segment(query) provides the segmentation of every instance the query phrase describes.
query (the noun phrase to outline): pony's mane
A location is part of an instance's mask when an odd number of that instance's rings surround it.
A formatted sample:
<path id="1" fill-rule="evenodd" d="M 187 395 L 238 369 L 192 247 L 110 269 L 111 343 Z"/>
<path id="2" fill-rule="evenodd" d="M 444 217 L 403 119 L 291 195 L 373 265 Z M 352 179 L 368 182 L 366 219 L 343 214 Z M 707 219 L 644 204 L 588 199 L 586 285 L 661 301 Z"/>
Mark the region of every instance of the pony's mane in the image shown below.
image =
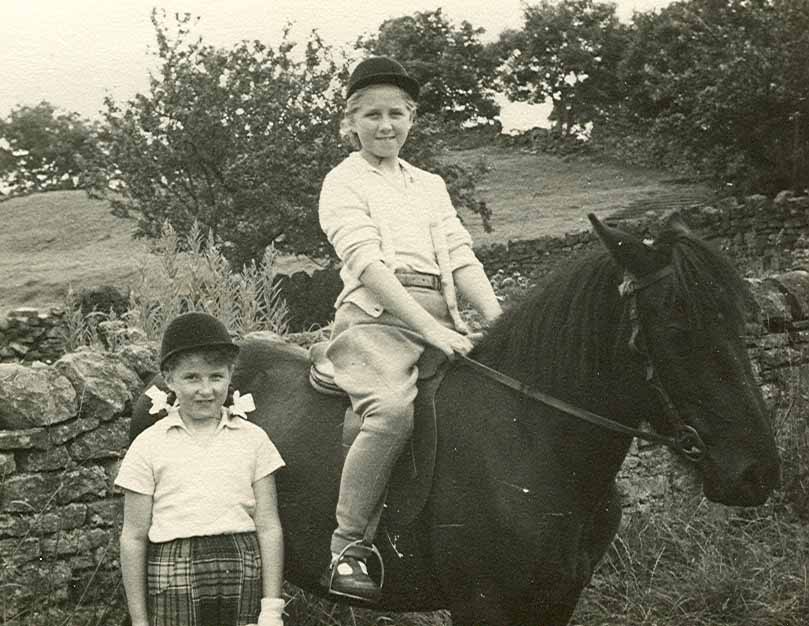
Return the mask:
<path id="1" fill-rule="evenodd" d="M 622 279 L 622 272 L 607 251 L 592 254 L 553 274 L 516 307 L 505 313 L 476 348 L 473 355 L 520 378 L 524 382 L 542 387 L 550 385 L 561 389 L 582 390 L 607 373 L 614 352 L 628 336 L 629 328 L 617 287 Z M 729 260 L 708 244 L 687 231 L 668 229 L 661 233 L 655 245 L 663 257 L 668 257 L 674 272 L 668 302 L 683 305 L 691 326 L 702 327 L 716 322 L 719 314 L 740 333 L 743 327 L 746 309 L 752 301 L 747 286 Z"/>

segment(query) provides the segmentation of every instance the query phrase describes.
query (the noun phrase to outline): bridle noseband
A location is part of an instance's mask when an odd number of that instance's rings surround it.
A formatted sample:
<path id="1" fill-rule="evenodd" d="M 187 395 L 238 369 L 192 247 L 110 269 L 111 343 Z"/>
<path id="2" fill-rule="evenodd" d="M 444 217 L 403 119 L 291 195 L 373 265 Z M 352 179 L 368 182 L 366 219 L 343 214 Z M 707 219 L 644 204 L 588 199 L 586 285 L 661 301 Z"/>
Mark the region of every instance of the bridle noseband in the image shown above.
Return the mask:
<path id="1" fill-rule="evenodd" d="M 705 455 L 706 447 L 697 431 L 683 420 L 664 388 L 648 353 L 645 349 L 640 347 L 641 335 L 637 303 L 637 293 L 648 287 L 673 274 L 673 269 L 670 265 L 639 278 L 626 273 L 623 281 L 619 286 L 619 293 L 622 299 L 628 299 L 629 317 L 632 326 L 629 342 L 630 349 L 646 359 L 646 380 L 656 391 L 662 402 L 666 418 L 673 427 L 674 435 L 670 436 L 630 427 L 577 406 L 533 388 L 503 373 L 493 369 L 465 355 L 457 356 L 460 360 L 486 376 L 526 396 L 573 416 L 598 426 L 633 437 L 668 446 L 691 462 L 699 462 Z"/>

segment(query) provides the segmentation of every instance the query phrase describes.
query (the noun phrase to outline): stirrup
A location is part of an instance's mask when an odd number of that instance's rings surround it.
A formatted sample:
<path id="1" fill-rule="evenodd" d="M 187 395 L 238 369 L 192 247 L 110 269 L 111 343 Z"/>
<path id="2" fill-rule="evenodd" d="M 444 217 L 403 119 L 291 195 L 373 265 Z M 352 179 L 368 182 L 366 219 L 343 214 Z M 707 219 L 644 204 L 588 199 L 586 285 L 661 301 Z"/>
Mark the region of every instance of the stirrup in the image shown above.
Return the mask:
<path id="1" fill-rule="evenodd" d="M 374 544 L 368 544 L 362 539 L 349 542 L 333 559 L 329 567 L 330 572 L 327 586 L 327 592 L 331 595 L 344 597 L 364 602 L 374 602 L 369 598 L 336 590 L 333 586 L 336 570 L 332 565 L 342 560 L 348 550 L 361 545 L 377 558 L 380 568 L 380 579 L 378 585 L 379 594 L 381 595 L 384 583 L 385 571 L 383 559 L 380 552 Z"/>

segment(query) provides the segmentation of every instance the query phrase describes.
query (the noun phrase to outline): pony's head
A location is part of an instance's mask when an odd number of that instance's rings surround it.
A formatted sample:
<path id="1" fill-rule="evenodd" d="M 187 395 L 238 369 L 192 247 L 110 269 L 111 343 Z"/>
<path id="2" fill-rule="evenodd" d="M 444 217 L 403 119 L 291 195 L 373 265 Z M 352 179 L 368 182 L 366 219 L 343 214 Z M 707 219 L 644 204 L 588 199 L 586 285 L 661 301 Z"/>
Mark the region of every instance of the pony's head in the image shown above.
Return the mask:
<path id="1" fill-rule="evenodd" d="M 752 371 L 743 336 L 746 311 L 753 301 L 744 282 L 729 260 L 693 234 L 678 214 L 672 214 L 654 242 L 645 242 L 630 234 L 603 224 L 594 216 L 590 216 L 594 229 L 623 274 L 622 294 L 635 325 L 632 346 L 639 358 L 647 361 L 649 383 L 659 388 L 662 412 L 648 419 L 658 432 L 675 435 L 696 431 L 693 442 L 696 461 L 702 472 L 704 493 L 711 500 L 730 505 L 757 505 L 763 503 L 779 482 L 780 465 L 770 422 L 760 390 Z"/>

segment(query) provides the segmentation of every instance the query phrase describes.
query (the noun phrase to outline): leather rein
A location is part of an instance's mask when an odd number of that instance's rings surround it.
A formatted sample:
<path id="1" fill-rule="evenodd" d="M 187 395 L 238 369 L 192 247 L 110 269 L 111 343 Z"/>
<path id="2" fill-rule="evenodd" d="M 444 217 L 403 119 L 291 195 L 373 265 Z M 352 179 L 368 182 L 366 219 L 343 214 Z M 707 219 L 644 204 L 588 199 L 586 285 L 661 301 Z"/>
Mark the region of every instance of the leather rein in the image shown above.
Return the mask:
<path id="1" fill-rule="evenodd" d="M 656 391 L 661 400 L 667 418 L 674 428 L 675 435 L 667 436 L 654 432 L 631 427 L 577 406 L 527 385 L 474 359 L 465 355 L 457 355 L 458 359 L 480 373 L 532 399 L 570 415 L 600 427 L 632 437 L 668 446 L 692 462 L 699 462 L 705 455 L 706 447 L 700 436 L 694 428 L 684 422 L 664 388 L 649 355 L 639 344 L 641 333 L 636 296 L 639 291 L 672 275 L 674 271 L 670 265 L 639 278 L 634 277 L 627 273 L 618 288 L 621 297 L 628 300 L 629 318 L 632 325 L 629 345 L 631 350 L 646 359 L 646 380 Z"/>

